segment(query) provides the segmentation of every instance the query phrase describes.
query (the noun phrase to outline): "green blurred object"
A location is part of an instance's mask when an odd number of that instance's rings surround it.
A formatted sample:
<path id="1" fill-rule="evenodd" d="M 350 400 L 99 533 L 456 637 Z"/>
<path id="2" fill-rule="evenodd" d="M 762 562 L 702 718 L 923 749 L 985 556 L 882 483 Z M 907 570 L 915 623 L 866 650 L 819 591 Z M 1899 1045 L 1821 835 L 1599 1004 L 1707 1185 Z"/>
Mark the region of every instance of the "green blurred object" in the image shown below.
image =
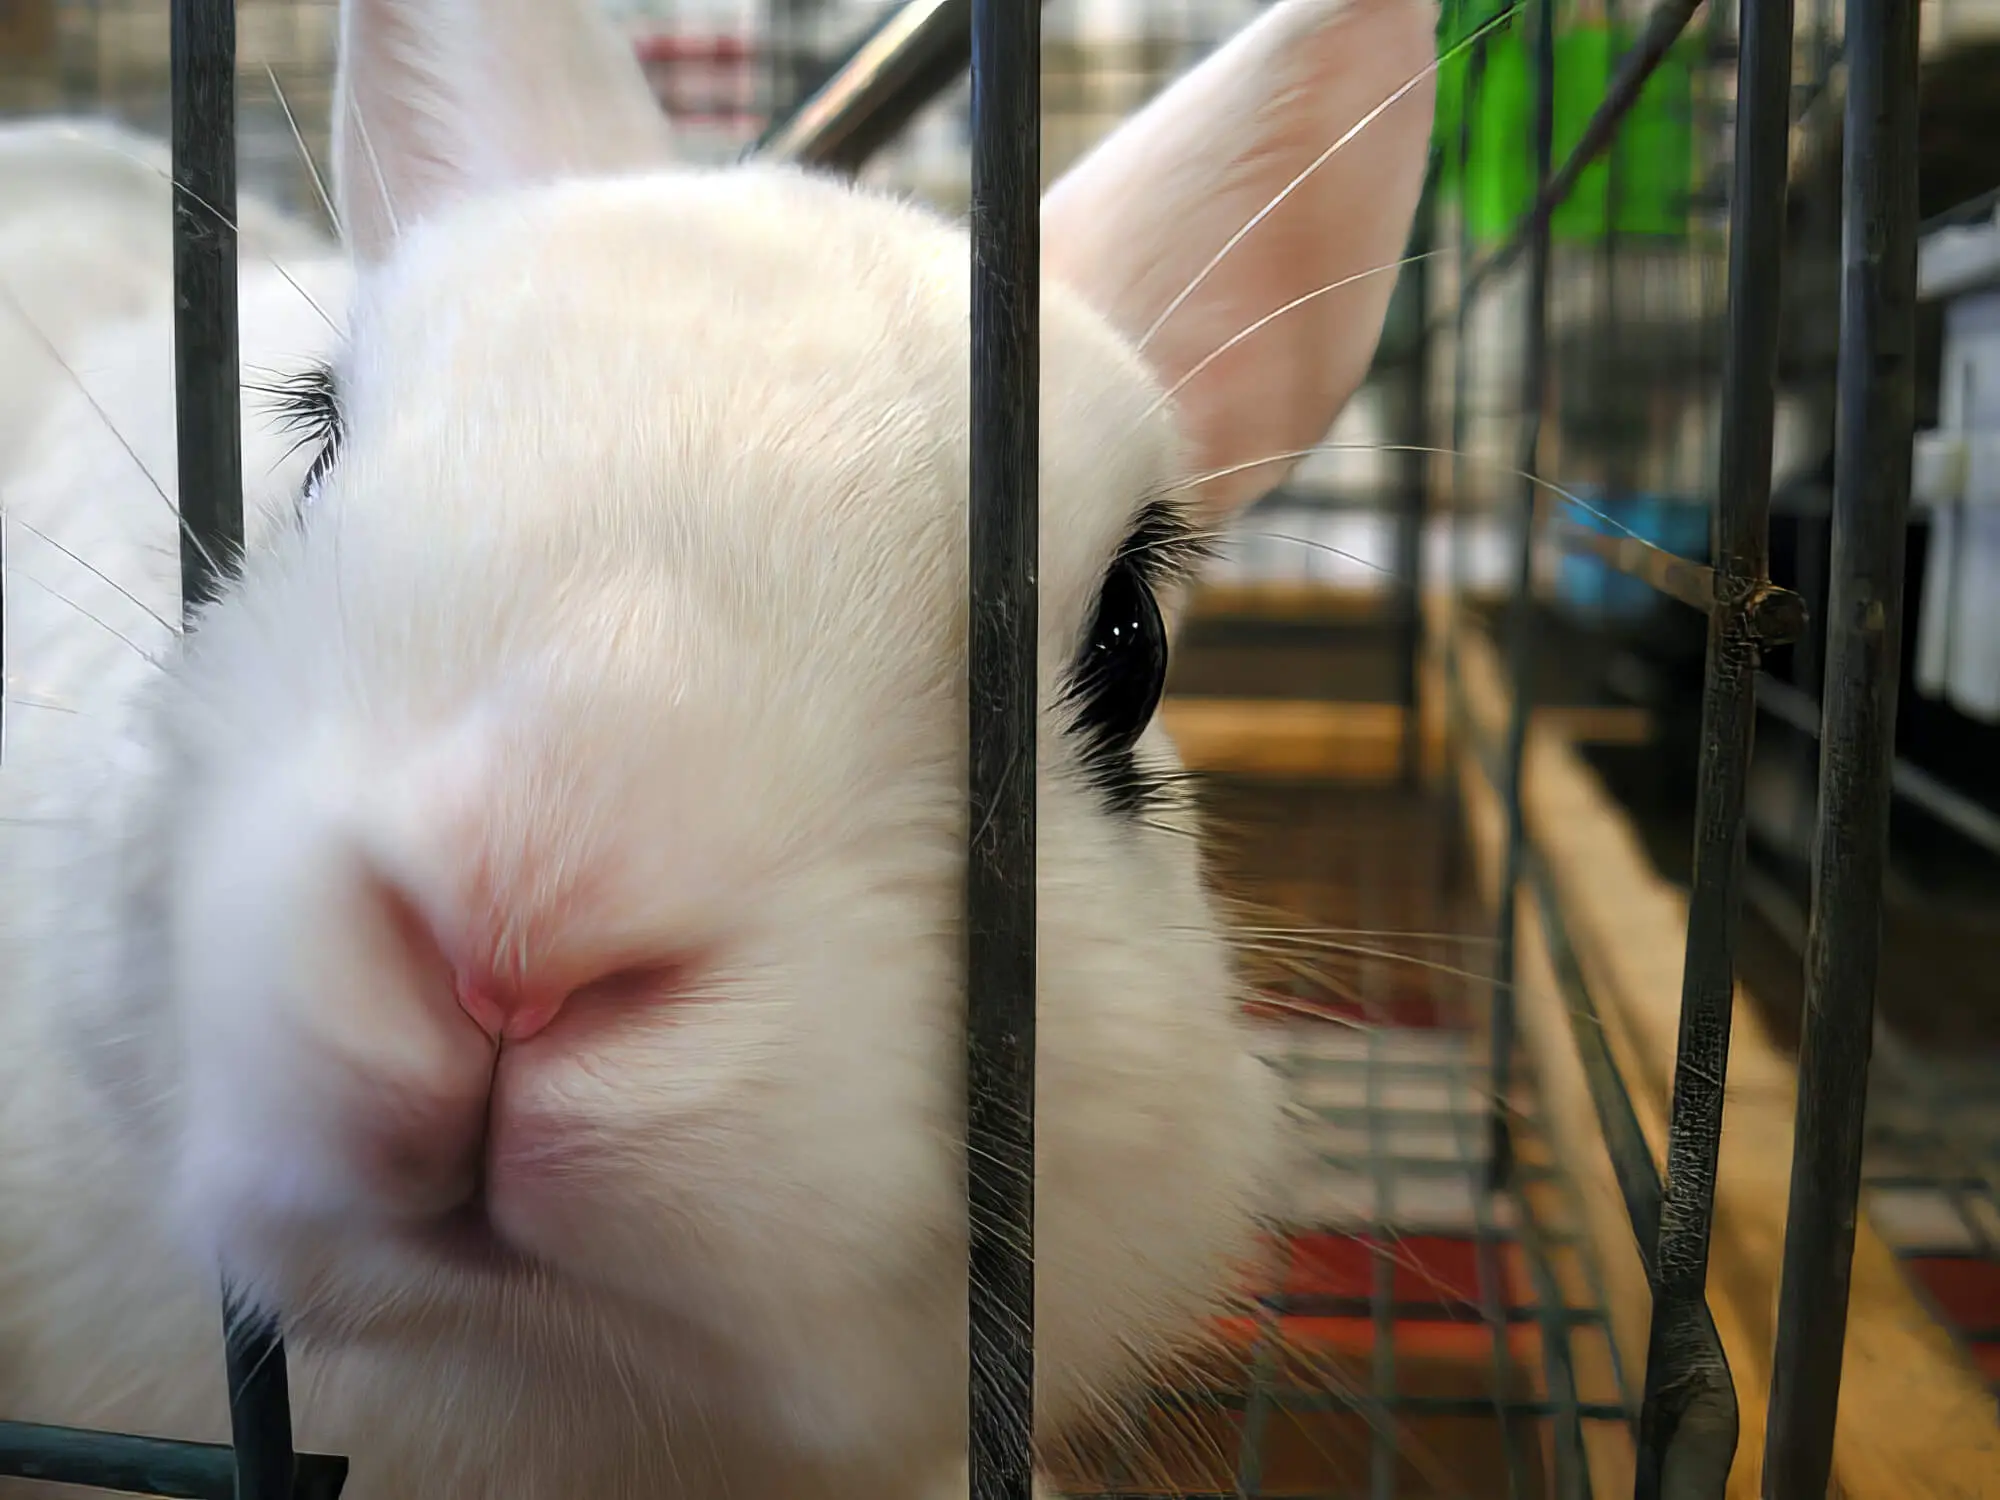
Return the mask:
<path id="1" fill-rule="evenodd" d="M 1439 153 L 1439 201 L 1461 204 L 1473 241 L 1489 245 L 1503 240 L 1527 213 L 1535 195 L 1532 154 L 1533 80 L 1523 21 L 1536 0 L 1530 0 L 1473 46 L 1454 52 L 1455 46 L 1508 8 L 1494 0 L 1463 0 L 1445 7 L 1441 24 L 1435 138 Z M 1552 215 L 1552 233 L 1558 242 L 1591 243 L 1608 234 L 1675 240 L 1687 235 L 1694 168 L 1693 79 L 1700 42 L 1689 35 L 1676 43 L 1642 91 L 1609 150 L 1582 174 L 1570 196 Z M 1606 92 L 1619 60 L 1636 39 L 1639 27 L 1596 20 L 1558 22 L 1554 148 L 1558 164 L 1573 149 Z M 1477 76 L 1471 99 L 1471 154 L 1463 180 L 1458 167 L 1458 131 L 1469 79 Z M 1614 160 L 1617 175 L 1615 212 L 1610 200 Z"/>

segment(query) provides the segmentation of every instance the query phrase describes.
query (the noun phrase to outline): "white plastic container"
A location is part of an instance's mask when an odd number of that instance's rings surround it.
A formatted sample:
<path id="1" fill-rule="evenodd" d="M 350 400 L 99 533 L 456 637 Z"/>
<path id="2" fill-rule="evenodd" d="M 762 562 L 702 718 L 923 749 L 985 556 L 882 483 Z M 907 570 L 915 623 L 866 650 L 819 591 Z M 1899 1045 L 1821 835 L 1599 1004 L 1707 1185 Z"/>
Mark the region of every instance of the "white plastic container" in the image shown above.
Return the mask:
<path id="1" fill-rule="evenodd" d="M 1919 296 L 1945 300 L 1939 427 L 1918 435 L 1913 461 L 1913 503 L 1928 509 L 1931 524 L 1916 660 L 1916 690 L 1984 723 L 2000 723 L 2000 219 L 1983 224 L 1942 230 L 1925 240 L 1919 254 Z"/>

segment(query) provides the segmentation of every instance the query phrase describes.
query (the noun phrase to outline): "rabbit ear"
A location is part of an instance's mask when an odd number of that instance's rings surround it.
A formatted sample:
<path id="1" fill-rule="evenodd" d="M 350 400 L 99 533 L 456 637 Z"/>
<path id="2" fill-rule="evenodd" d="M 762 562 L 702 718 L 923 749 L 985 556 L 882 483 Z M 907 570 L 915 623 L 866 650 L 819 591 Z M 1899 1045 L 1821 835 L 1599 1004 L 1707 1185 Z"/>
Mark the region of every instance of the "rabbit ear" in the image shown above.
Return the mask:
<path id="1" fill-rule="evenodd" d="M 1257 465 L 1203 486 L 1201 502 L 1213 517 L 1233 511 L 1275 486 L 1291 465 L 1259 461 L 1320 442 L 1370 366 L 1422 187 L 1433 115 L 1436 16 L 1430 0 L 1283 0 L 1109 137 L 1049 191 L 1041 208 L 1045 270 L 1083 294 L 1140 346 L 1173 398 L 1196 472 Z"/>
<path id="2" fill-rule="evenodd" d="M 668 161 L 672 154 L 670 129 L 631 51 L 592 0 L 342 0 L 332 160 L 344 236 L 356 258 L 369 262 L 385 255 L 400 231 L 462 194 L 508 184 L 644 167 Z"/>

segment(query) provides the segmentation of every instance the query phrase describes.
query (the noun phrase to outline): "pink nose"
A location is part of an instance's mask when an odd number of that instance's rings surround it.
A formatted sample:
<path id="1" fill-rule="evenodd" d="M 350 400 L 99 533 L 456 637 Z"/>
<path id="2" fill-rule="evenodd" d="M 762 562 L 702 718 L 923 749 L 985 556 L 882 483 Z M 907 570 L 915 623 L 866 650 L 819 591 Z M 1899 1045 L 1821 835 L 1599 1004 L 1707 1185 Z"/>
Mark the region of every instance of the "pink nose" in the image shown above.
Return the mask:
<path id="1" fill-rule="evenodd" d="M 454 989 L 458 1005 L 491 1038 L 498 1041 L 522 1042 L 545 1030 L 567 1007 L 585 1003 L 595 1008 L 611 1003 L 667 1005 L 685 999 L 691 967 L 686 961 L 670 961 L 622 967 L 571 987 L 537 980 L 507 982 L 488 975 L 455 974 Z"/>
<path id="2" fill-rule="evenodd" d="M 473 980 L 462 974 L 455 977 L 455 996 L 460 1007 L 488 1036 L 498 1040 L 522 1041 L 544 1030 L 560 1012 L 567 997 L 544 989 L 538 992 L 519 986 L 500 986 L 489 980 Z"/>

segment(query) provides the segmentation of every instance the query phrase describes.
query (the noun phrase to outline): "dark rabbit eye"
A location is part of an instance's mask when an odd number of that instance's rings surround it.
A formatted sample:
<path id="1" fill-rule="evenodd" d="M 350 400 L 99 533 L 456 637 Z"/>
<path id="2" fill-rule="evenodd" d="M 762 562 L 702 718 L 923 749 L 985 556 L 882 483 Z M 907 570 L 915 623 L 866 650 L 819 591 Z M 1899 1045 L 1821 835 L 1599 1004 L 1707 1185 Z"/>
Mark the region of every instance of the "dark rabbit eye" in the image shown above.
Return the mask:
<path id="1" fill-rule="evenodd" d="M 1165 624 L 1141 559 L 1129 554 L 1114 560 L 1103 585 L 1082 648 L 1071 670 L 1066 694 L 1073 709 L 1072 732 L 1081 738 L 1081 769 L 1115 813 L 1135 816 L 1160 789 L 1157 777 L 1148 773 L 1137 755 L 1137 741 L 1156 713 L 1163 694 L 1169 657 Z"/>
<path id="2" fill-rule="evenodd" d="M 1073 678 L 1079 726 L 1104 751 L 1128 749 L 1150 723 L 1162 697 L 1169 661 L 1165 626 L 1152 590 L 1133 559 L 1120 557 L 1108 572 Z"/>

